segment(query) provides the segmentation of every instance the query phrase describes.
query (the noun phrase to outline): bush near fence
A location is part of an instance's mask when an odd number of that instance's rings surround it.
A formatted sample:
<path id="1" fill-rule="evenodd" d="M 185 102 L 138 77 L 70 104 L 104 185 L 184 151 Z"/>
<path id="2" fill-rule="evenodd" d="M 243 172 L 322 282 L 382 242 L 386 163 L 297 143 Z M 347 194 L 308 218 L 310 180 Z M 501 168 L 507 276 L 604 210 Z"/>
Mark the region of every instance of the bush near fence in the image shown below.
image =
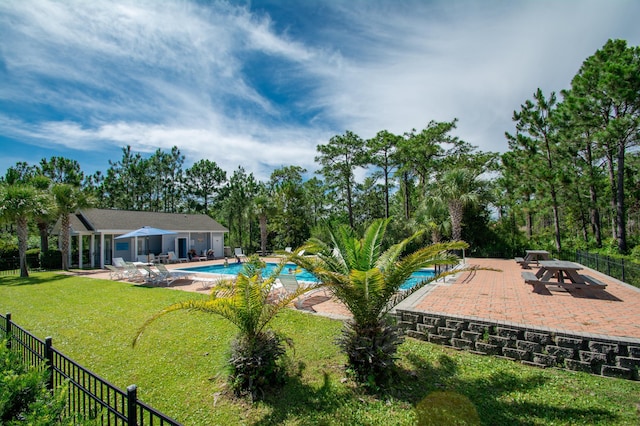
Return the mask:
<path id="1" fill-rule="evenodd" d="M 67 398 L 66 415 L 80 415 L 84 418 L 100 419 L 101 424 L 136 426 L 154 425 L 163 426 L 181 426 L 183 425 L 137 399 L 137 386 L 131 385 L 124 391 L 75 362 L 53 347 L 51 336 L 42 341 L 16 324 L 11 319 L 11 313 L 5 316 L 0 315 L 0 341 L 6 339 L 8 348 L 19 356 L 25 364 L 36 366 L 44 363 L 50 371 L 48 389 L 54 393 L 63 385 L 67 386 Z"/>
<path id="2" fill-rule="evenodd" d="M 28 270 L 60 270 L 62 267 L 62 255 L 60 250 L 49 250 L 41 253 L 37 252 L 33 253 L 27 253 L 26 258 L 27 266 Z M 5 255 L 0 257 L 0 274 L 5 275 L 18 275 L 20 271 L 19 255 Z"/>

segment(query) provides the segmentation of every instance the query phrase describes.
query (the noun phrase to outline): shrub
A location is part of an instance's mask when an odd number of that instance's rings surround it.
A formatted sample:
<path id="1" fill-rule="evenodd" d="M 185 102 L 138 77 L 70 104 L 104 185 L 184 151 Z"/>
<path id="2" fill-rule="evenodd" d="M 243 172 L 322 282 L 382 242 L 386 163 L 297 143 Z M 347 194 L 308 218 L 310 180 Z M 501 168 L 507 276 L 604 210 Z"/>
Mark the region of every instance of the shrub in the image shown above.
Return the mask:
<path id="1" fill-rule="evenodd" d="M 46 389 L 48 373 L 42 366 L 36 367 L 25 365 L 17 354 L 6 348 L 6 342 L 1 342 L 0 357 L 0 424 L 12 425 L 23 424 L 52 425 L 65 423 L 62 414 L 64 407 L 64 395 L 55 396 Z"/>
<path id="2" fill-rule="evenodd" d="M 239 396 L 248 394 L 253 399 L 264 396 L 264 392 L 270 387 L 280 385 L 285 381 L 286 373 L 282 360 L 286 352 L 282 338 L 269 329 L 251 338 L 241 335 L 234 340 L 231 345 L 231 355 L 229 360 L 230 372 L 229 382 L 235 394 Z"/>
<path id="3" fill-rule="evenodd" d="M 346 322 L 341 335 L 337 340 L 338 345 L 348 357 L 349 368 L 358 382 L 363 383 L 373 389 L 388 382 L 394 370 L 398 346 L 404 341 L 404 337 L 400 334 L 398 326 L 390 323 L 388 318 L 382 318 L 377 325 L 370 327 L 363 327 L 351 321 Z"/>
<path id="4" fill-rule="evenodd" d="M 62 254 L 60 250 L 48 250 L 41 253 L 41 264 L 42 268 L 49 270 L 57 270 L 62 269 Z"/>

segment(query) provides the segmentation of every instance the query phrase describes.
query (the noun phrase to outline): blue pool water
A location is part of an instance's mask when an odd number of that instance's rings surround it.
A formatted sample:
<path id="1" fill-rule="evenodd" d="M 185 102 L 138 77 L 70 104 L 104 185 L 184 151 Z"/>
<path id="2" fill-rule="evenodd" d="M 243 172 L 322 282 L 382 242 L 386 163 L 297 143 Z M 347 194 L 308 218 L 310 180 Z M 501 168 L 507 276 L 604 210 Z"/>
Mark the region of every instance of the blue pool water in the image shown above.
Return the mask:
<path id="1" fill-rule="evenodd" d="M 178 269 L 184 271 L 200 273 L 205 273 L 229 275 L 236 275 L 242 271 L 244 264 L 240 263 L 230 263 L 227 267 L 221 264 L 215 265 L 201 266 L 182 268 Z M 400 289 L 409 289 L 424 280 L 434 276 L 434 270 L 425 269 L 415 272 L 410 279 L 403 283 Z M 317 282 L 317 278 L 308 271 L 291 264 L 290 266 L 285 266 L 281 273 L 295 273 L 297 280 L 302 281 Z M 263 271 L 263 276 L 269 276 L 278 265 L 275 263 L 267 263 L 266 267 Z"/>

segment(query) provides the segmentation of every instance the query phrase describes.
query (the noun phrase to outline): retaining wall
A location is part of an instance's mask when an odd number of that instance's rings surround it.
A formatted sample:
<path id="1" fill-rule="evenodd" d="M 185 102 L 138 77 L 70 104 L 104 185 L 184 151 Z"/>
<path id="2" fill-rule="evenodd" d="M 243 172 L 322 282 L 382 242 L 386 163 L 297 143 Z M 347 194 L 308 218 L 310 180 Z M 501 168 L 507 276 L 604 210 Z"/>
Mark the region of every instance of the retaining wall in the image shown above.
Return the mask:
<path id="1" fill-rule="evenodd" d="M 446 314 L 404 310 L 395 311 L 399 325 L 403 328 L 407 336 L 430 342 L 477 353 L 501 357 L 540 367 L 555 367 L 598 375 L 639 381 L 640 357 L 640 339 L 636 339 L 588 334 L 573 334 L 553 329 L 530 327 L 508 322 L 493 322 L 473 317 L 456 317 Z"/>

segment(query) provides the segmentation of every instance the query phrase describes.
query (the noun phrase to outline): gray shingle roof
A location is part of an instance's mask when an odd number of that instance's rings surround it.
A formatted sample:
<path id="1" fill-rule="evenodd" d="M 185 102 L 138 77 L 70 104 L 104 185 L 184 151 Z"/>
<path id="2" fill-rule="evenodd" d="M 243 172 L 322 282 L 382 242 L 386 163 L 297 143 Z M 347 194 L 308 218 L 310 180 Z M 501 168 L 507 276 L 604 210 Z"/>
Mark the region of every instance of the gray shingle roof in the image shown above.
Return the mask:
<path id="1" fill-rule="evenodd" d="M 81 232 L 90 232 L 99 231 L 105 233 L 122 233 L 137 229 L 143 226 L 149 226 L 168 230 L 190 232 L 228 232 L 228 229 L 223 226 L 209 216 L 202 214 L 167 213 L 101 209 L 83 209 L 74 215 L 70 215 L 70 223 L 72 231 Z"/>

